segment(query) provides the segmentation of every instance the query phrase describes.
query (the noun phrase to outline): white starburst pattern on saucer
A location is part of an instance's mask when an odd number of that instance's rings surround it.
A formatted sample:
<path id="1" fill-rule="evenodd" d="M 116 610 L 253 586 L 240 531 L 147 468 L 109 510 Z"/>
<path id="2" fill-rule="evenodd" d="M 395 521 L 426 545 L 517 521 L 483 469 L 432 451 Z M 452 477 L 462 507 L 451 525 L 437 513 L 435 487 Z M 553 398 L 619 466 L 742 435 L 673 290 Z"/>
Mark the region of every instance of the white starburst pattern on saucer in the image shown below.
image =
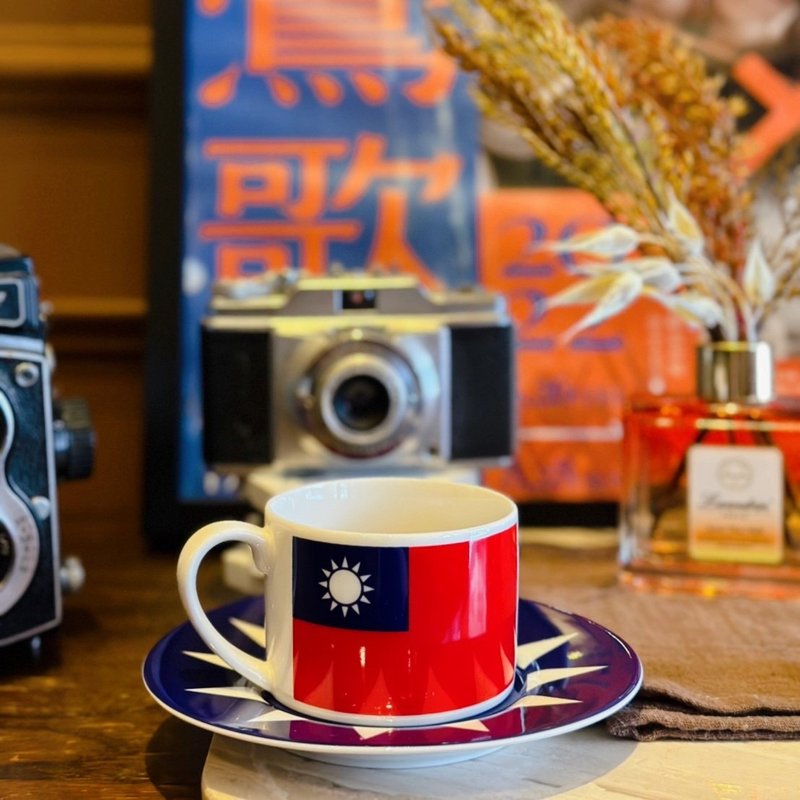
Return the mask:
<path id="1" fill-rule="evenodd" d="M 478 718 L 456 721 L 438 726 L 443 727 L 485 732 L 489 731 L 484 721 L 514 709 L 571 704 L 582 702 L 580 700 L 537 693 L 539 688 L 548 684 L 603 669 L 606 665 L 594 665 L 579 667 L 566 667 L 532 670 L 527 672 L 525 687 L 520 697 L 508 705 L 502 705 Z M 239 721 L 252 725 L 299 721 L 308 723 L 317 721 L 274 706 L 266 699 L 258 688 L 247 683 L 234 685 L 214 686 L 186 689 L 191 692 L 254 702 L 259 705 L 252 718 Z M 536 660 L 568 642 L 576 634 L 567 634 L 522 644 L 516 650 L 517 667 L 524 671 L 529 670 Z M 231 617 L 230 623 L 258 645 L 265 646 L 265 635 L 263 627 Z M 183 651 L 186 656 L 226 669 L 230 669 L 226 662 L 218 656 L 208 652 L 194 651 Z M 366 726 L 350 726 L 364 742 L 394 729 L 390 727 Z M 337 570 L 350 569 L 363 587 L 364 581 L 370 576 L 359 576 L 357 566 L 349 568 L 344 559 L 341 566 L 334 566 L 330 574 L 335 574 Z M 335 724 L 318 720 L 319 724 Z"/>

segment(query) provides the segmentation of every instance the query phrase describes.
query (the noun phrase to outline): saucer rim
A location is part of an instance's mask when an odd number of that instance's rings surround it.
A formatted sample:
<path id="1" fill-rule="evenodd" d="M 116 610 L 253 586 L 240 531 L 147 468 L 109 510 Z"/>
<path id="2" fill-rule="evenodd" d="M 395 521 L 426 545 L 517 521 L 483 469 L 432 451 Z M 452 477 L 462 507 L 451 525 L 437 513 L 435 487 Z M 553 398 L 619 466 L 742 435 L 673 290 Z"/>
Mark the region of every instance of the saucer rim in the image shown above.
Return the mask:
<path id="1" fill-rule="evenodd" d="M 640 665 L 638 678 L 633 688 L 612 706 L 606 708 L 591 717 L 587 717 L 565 725 L 513 736 L 501 737 L 480 741 L 458 743 L 415 745 L 402 745 L 328 744 L 285 739 L 265 739 L 252 734 L 242 733 L 199 720 L 172 708 L 155 695 L 145 682 L 146 689 L 153 699 L 165 710 L 173 716 L 191 725 L 221 736 L 252 744 L 301 752 L 322 753 L 330 755 L 346 755 L 363 757 L 395 755 L 401 757 L 428 754 L 433 757 L 439 754 L 485 750 L 489 752 L 513 745 L 570 733 L 600 722 L 625 707 L 633 698 L 642 686 L 643 672 Z M 330 724 L 323 720 L 313 720 L 308 721 Z"/>
<path id="2" fill-rule="evenodd" d="M 500 736 L 479 741 L 417 744 L 392 744 L 382 745 L 370 743 L 335 744 L 282 738 L 267 738 L 261 735 L 240 731 L 190 715 L 170 705 L 158 695 L 147 680 L 147 669 L 157 649 L 163 648 L 172 637 L 190 623 L 186 621 L 163 636 L 151 649 L 144 660 L 141 671 L 143 682 L 148 693 L 167 713 L 193 726 L 227 738 L 261 746 L 274 747 L 304 753 L 337 756 L 351 756 L 368 760 L 372 757 L 403 757 L 427 756 L 432 760 L 439 754 L 462 752 L 490 752 L 508 746 L 565 734 L 590 726 L 612 715 L 630 703 L 642 686 L 644 674 L 641 660 L 627 642 L 604 626 L 584 616 L 563 610 L 548 604 L 520 597 L 519 608 L 525 604 L 547 609 L 572 619 L 583 620 L 588 632 L 596 628 L 609 635 L 618 646 L 630 655 L 632 667 L 636 670 L 635 678 L 629 689 L 618 697 L 616 701 L 600 709 L 593 715 L 551 727 L 508 736 Z M 306 715 L 298 715 L 308 722 L 326 725 L 341 725 L 336 722 Z M 218 611 L 243 602 L 247 597 L 222 605 Z M 386 725 L 387 730 L 403 730 L 403 727 Z M 478 719 L 492 716 L 490 710 L 484 714 L 478 715 Z M 424 727 L 436 729 L 448 726 L 436 724 Z M 372 727 L 367 725 L 354 726 L 349 724 L 345 727 Z M 462 721 L 473 717 L 465 716 Z M 505 701 L 500 701 L 496 708 Z"/>

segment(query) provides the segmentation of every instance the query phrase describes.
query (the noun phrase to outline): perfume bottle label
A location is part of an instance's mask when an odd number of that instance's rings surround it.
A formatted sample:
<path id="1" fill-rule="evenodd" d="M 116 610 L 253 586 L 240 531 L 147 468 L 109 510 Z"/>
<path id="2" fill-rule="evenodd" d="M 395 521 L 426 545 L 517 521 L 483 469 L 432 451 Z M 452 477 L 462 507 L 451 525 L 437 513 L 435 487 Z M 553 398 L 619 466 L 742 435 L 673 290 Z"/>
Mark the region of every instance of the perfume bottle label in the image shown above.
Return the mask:
<path id="1" fill-rule="evenodd" d="M 689 556 L 699 560 L 751 563 L 779 563 L 783 557 L 784 497 L 784 475 L 783 456 L 779 449 L 770 447 L 694 445 L 687 452 Z"/>

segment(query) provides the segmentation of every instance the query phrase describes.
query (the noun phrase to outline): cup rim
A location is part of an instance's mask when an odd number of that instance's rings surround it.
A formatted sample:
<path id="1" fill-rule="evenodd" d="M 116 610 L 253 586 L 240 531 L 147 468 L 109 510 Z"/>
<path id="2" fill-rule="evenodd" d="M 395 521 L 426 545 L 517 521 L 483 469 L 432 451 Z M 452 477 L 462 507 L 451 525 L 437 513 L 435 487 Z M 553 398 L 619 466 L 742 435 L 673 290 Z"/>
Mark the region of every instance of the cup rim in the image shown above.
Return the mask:
<path id="1" fill-rule="evenodd" d="M 267 527 L 276 523 L 308 539 L 319 541 L 329 541 L 335 539 L 336 543 L 391 547 L 424 546 L 478 540 L 504 531 L 517 524 L 518 512 L 515 503 L 505 494 L 481 485 L 420 477 L 378 476 L 363 476 L 332 479 L 305 484 L 274 496 L 268 500 L 265 506 L 265 523 Z M 407 532 L 355 531 L 339 528 L 317 526 L 293 520 L 275 510 L 275 505 L 288 496 L 303 494 L 336 484 L 389 483 L 410 485 L 437 484 L 451 491 L 487 495 L 506 505 L 506 513 L 490 521 L 470 526 L 418 532 Z"/>

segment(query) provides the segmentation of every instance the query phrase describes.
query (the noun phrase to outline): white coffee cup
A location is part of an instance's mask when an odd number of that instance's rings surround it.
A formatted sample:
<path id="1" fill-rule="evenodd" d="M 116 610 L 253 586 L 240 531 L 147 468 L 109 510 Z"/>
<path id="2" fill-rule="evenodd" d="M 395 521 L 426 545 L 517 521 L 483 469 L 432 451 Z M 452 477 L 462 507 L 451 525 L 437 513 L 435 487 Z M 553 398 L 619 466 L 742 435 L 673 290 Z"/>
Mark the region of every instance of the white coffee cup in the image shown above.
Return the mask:
<path id="1" fill-rule="evenodd" d="M 214 522 L 195 533 L 185 545 L 178 563 L 178 586 L 189 618 L 209 647 L 245 678 L 272 694 L 278 702 L 303 714 L 348 724 L 403 725 L 438 724 L 486 711 L 509 694 L 514 680 L 518 591 L 517 509 L 509 498 L 483 487 L 436 480 L 388 477 L 345 479 L 306 485 L 275 496 L 266 504 L 264 528 L 238 521 Z M 251 548 L 256 565 L 265 576 L 266 659 L 259 659 L 234 646 L 213 627 L 200 603 L 196 585 L 197 571 L 205 555 L 216 545 L 242 541 Z"/>

